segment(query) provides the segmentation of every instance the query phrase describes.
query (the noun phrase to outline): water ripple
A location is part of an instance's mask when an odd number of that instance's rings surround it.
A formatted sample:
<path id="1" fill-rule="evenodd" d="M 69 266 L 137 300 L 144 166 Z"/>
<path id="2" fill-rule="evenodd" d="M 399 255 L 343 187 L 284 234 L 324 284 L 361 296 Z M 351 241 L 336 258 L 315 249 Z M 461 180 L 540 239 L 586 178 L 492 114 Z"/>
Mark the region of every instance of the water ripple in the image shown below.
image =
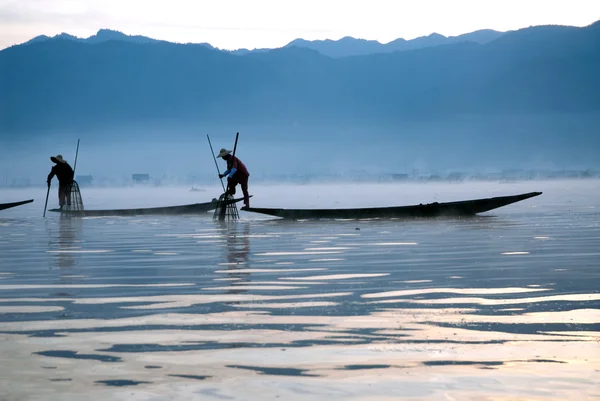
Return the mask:
<path id="1" fill-rule="evenodd" d="M 550 196 L 522 205 L 473 219 L 326 221 L 290 222 L 247 218 L 232 224 L 219 224 L 208 216 L 86 219 L 14 217 L 0 219 L 0 384 L 8 398 L 50 400 L 105 399 L 108 393 L 134 399 L 316 399 L 502 399 L 591 399 L 597 396 L 600 330 L 600 303 L 598 263 L 600 252 L 600 214 L 587 203 L 599 197 L 579 197 L 580 206 Z"/>

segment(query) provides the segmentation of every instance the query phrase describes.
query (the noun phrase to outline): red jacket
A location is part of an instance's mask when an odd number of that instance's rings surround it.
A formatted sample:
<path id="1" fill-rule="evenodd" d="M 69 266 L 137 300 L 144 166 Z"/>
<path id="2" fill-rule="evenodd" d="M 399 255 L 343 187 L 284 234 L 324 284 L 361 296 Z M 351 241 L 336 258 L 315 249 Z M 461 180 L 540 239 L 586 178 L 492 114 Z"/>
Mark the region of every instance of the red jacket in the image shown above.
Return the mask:
<path id="1" fill-rule="evenodd" d="M 239 173 L 247 177 L 250 175 L 246 167 L 242 161 L 238 158 L 237 157 L 232 155 L 228 161 L 227 159 L 227 171 L 223 174 L 228 175 L 231 170 L 235 168 L 235 174 Z"/>

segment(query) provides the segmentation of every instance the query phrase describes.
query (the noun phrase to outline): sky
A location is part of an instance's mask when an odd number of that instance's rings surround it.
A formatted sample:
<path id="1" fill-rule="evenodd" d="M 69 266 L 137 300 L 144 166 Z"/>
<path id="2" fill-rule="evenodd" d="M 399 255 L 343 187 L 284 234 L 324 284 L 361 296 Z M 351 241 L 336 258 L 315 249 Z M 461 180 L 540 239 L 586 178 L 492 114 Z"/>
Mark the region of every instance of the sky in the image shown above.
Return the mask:
<path id="1" fill-rule="evenodd" d="M 89 37 L 102 28 L 117 30 L 130 35 L 142 35 L 173 42 L 190 43 L 207 42 L 216 47 L 224 49 L 280 47 L 297 38 L 311 39 L 338 39 L 346 36 L 388 42 L 398 38 L 411 39 L 436 32 L 450 37 L 480 29 L 513 30 L 535 25 L 555 24 L 577 26 L 586 26 L 600 19 L 600 0 L 360 0 L 162 0 L 0 0 L 0 49 L 24 42 L 40 34 L 51 36 L 64 32 L 80 37 Z"/>

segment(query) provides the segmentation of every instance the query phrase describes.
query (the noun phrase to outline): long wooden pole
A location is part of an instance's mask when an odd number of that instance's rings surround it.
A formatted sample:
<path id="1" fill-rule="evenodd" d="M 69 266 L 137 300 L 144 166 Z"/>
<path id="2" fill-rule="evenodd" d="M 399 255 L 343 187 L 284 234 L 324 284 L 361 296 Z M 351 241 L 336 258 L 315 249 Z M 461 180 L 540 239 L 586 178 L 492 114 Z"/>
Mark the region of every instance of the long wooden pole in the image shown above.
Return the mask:
<path id="1" fill-rule="evenodd" d="M 226 210 L 227 206 L 227 198 L 228 197 L 224 196 L 224 202 L 222 206 L 221 207 L 219 218 L 220 221 L 224 221 L 225 219 Z M 232 161 L 235 156 L 238 140 L 239 134 L 237 131 L 236 135 L 233 152 L 232 155 Z M 229 183 L 228 183 L 226 192 L 229 191 Z M 234 208 L 235 207 L 235 203 L 233 203 Z"/>
<path id="2" fill-rule="evenodd" d="M 238 140 L 239 135 L 239 131 L 238 133 L 237 131 L 234 145 L 233 154 L 231 155 L 235 156 Z"/>
<path id="3" fill-rule="evenodd" d="M 218 163 L 217 163 L 213 148 L 208 134 L 207 135 L 207 136 L 209 144 L 213 157 L 218 174 L 220 175 L 220 171 L 218 167 Z M 224 193 L 226 191 L 221 177 L 220 180 Z"/>
<path id="4" fill-rule="evenodd" d="M 73 170 L 75 174 L 75 172 L 77 164 L 78 153 L 79 147 L 80 139 L 78 139 L 76 152 L 76 156 L 75 158 Z"/>

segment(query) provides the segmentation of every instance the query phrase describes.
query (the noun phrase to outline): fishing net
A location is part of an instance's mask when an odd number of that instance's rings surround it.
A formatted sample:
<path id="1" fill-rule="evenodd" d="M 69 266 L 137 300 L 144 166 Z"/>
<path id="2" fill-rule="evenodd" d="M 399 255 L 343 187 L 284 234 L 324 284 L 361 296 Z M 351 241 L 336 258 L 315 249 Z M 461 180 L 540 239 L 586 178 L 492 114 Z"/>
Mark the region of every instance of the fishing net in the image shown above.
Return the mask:
<path id="1" fill-rule="evenodd" d="M 79 187 L 77 181 L 73 180 L 70 190 L 68 201 L 66 208 L 71 211 L 83 211 L 84 209 L 83 203 Z"/>
<path id="2" fill-rule="evenodd" d="M 226 194 L 222 194 L 217 202 L 217 204 L 213 216 L 213 220 L 226 221 L 235 220 L 239 219 L 239 215 L 236 204 L 232 195 Z"/>

